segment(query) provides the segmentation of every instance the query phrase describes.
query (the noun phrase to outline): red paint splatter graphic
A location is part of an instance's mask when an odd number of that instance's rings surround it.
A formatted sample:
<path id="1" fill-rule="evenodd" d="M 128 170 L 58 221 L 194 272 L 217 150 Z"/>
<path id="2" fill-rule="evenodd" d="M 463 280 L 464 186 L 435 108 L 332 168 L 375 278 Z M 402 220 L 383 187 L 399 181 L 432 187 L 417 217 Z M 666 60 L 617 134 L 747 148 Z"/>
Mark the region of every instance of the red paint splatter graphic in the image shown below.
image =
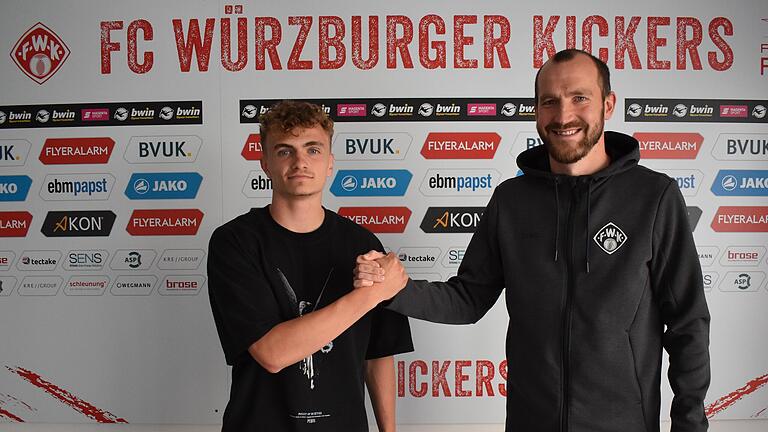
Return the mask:
<path id="1" fill-rule="evenodd" d="M 708 418 L 711 418 L 718 413 L 723 411 L 745 396 L 752 393 L 768 383 L 768 374 L 766 374 L 750 381 L 744 386 L 727 395 L 720 398 L 706 407 L 705 412 Z"/>
<path id="2" fill-rule="evenodd" d="M 7 420 L 13 422 L 24 422 L 23 418 L 18 415 L 11 412 L 10 407 L 22 408 L 24 410 L 30 412 L 38 411 L 26 403 L 11 395 L 0 393 L 0 420 Z"/>
<path id="3" fill-rule="evenodd" d="M 24 420 L 10 412 L 0 407 L 0 419 L 7 419 L 14 422 L 24 422 Z"/>
<path id="4" fill-rule="evenodd" d="M 43 379 L 40 375 L 26 369 L 20 367 L 12 368 L 5 366 L 10 371 L 16 374 L 33 385 L 41 389 L 53 397 L 77 411 L 99 423 L 128 423 L 125 419 L 119 418 L 107 411 L 100 409 L 65 390 Z"/>

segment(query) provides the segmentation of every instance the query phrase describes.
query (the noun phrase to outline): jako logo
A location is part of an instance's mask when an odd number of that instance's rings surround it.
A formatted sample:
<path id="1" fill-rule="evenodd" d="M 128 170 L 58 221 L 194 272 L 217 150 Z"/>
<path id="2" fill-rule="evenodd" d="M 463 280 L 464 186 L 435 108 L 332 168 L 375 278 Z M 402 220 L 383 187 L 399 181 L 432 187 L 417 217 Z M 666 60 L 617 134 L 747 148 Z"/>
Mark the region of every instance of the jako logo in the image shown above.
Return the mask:
<path id="1" fill-rule="evenodd" d="M 720 170 L 712 185 L 711 189 L 712 193 L 718 196 L 768 196 L 768 170 Z"/>
<path id="2" fill-rule="evenodd" d="M 167 199 L 195 199 L 202 180 L 202 176 L 195 172 L 168 172 L 166 173 L 133 173 L 125 190 L 125 194 L 129 199 L 136 200 Z"/>
<path id="3" fill-rule="evenodd" d="M 485 207 L 429 207 L 426 212 L 420 226 L 423 232 L 428 233 L 473 233 L 482 217 Z"/>
<path id="4" fill-rule="evenodd" d="M 112 211 L 51 211 L 47 215 L 42 227 L 41 232 L 47 237 L 74 237 L 109 236 L 116 216 Z"/>
<path id="5" fill-rule="evenodd" d="M 0 176 L 0 201 L 25 201 L 32 183 L 32 179 L 25 175 L 20 176 Z"/>
<path id="6" fill-rule="evenodd" d="M 39 22 L 24 33 L 16 43 L 11 52 L 11 56 L 18 67 L 30 78 L 39 84 L 43 84 L 59 70 L 70 54 L 70 50 L 57 34 L 43 24 Z"/>
<path id="7" fill-rule="evenodd" d="M 329 191 L 336 196 L 404 196 L 413 174 L 406 170 L 339 170 Z"/>
<path id="8" fill-rule="evenodd" d="M 187 163 L 195 161 L 203 141 L 198 136 L 145 136 L 143 137 L 132 137 L 127 147 L 124 157 L 129 163 Z"/>
<path id="9" fill-rule="evenodd" d="M 617 251 L 627 241 L 627 237 L 621 229 L 613 223 L 609 222 L 595 234 L 593 238 L 597 245 L 605 252 L 610 255 Z"/>

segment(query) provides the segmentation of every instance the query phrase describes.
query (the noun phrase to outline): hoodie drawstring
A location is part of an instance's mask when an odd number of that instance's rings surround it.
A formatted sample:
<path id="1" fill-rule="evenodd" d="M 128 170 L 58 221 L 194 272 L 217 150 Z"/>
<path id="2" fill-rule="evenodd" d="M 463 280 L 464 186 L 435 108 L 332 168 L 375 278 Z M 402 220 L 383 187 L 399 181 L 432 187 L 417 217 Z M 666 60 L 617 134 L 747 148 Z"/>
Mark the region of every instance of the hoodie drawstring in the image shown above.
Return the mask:
<path id="1" fill-rule="evenodd" d="M 589 273 L 590 271 L 590 225 L 591 203 L 591 187 L 592 181 L 591 179 L 587 181 L 587 208 L 586 227 L 585 231 L 586 235 L 585 259 L 586 263 L 586 272 Z"/>
<path id="2" fill-rule="evenodd" d="M 558 261 L 559 239 L 560 214 L 559 195 L 558 188 L 559 181 L 557 177 L 554 177 L 555 205 L 556 203 L 556 233 L 555 242 L 554 261 L 556 262 Z"/>

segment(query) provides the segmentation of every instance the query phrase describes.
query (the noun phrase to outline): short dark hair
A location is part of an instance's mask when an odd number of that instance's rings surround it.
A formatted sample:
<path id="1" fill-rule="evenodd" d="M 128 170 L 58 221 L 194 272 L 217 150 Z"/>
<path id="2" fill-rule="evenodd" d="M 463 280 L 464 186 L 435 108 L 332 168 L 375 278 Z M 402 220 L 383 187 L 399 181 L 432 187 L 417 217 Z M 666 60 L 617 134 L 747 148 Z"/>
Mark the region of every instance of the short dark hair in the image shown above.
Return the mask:
<path id="1" fill-rule="evenodd" d="M 274 105 L 265 113 L 259 117 L 260 127 L 260 134 L 263 152 L 267 147 L 267 137 L 274 133 L 284 134 L 292 131 L 297 128 L 310 128 L 318 125 L 332 137 L 334 129 L 334 123 L 320 106 L 308 102 L 302 101 L 283 100 Z"/>
<path id="2" fill-rule="evenodd" d="M 550 60 L 555 63 L 565 62 L 573 59 L 578 55 L 585 55 L 590 58 L 597 68 L 599 81 L 598 84 L 600 86 L 602 98 L 604 99 L 611 93 L 610 76 L 610 72 L 608 67 L 605 62 L 585 51 L 576 49 L 566 49 L 556 53 Z M 539 68 L 535 80 L 535 102 L 538 103 L 538 79 L 542 68 Z"/>

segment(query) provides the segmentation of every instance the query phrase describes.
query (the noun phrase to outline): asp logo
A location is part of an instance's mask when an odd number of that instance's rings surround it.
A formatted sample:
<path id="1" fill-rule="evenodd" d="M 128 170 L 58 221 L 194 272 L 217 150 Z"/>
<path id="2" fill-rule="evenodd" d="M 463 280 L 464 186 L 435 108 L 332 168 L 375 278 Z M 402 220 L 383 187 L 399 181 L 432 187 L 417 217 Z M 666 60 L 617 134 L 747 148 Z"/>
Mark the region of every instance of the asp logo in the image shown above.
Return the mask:
<path id="1" fill-rule="evenodd" d="M 25 201 L 32 183 L 32 179 L 25 175 L 20 176 L 0 176 L 0 201 Z"/>
<path id="2" fill-rule="evenodd" d="M 202 180 L 202 176 L 195 172 L 168 172 L 166 173 L 136 173 L 132 174 L 125 191 L 125 195 L 132 200 L 173 199 L 195 199 Z"/>
<path id="3" fill-rule="evenodd" d="M 100 236 L 104 237 L 109 236 L 116 217 L 115 213 L 108 211 L 52 211 L 48 213 L 42 225 L 41 232 L 47 237 L 89 237 Z"/>
<path id="4" fill-rule="evenodd" d="M 11 56 L 19 69 L 31 79 L 39 84 L 43 84 L 58 71 L 69 56 L 70 50 L 58 35 L 42 23 L 38 22 L 24 33 L 16 43 L 11 52 Z"/>
<path id="5" fill-rule="evenodd" d="M 613 222 L 609 222 L 595 234 L 593 238 L 596 244 L 607 254 L 612 255 L 626 243 L 627 237 L 623 231 L 617 226 Z"/>
<path id="6" fill-rule="evenodd" d="M 711 190 L 716 196 L 768 196 L 768 170 L 720 170 L 712 185 Z"/>
<path id="7" fill-rule="evenodd" d="M 337 196 L 404 196 L 413 174 L 406 170 L 339 170 L 330 189 L 331 193 Z"/>
<path id="8" fill-rule="evenodd" d="M 127 147 L 124 157 L 129 163 L 189 163 L 195 161 L 202 144 L 201 138 L 194 136 L 143 136 L 139 137 L 132 137 Z"/>
<path id="9" fill-rule="evenodd" d="M 429 207 L 426 212 L 420 226 L 423 232 L 428 233 L 473 233 L 482 217 L 486 207 Z"/>

